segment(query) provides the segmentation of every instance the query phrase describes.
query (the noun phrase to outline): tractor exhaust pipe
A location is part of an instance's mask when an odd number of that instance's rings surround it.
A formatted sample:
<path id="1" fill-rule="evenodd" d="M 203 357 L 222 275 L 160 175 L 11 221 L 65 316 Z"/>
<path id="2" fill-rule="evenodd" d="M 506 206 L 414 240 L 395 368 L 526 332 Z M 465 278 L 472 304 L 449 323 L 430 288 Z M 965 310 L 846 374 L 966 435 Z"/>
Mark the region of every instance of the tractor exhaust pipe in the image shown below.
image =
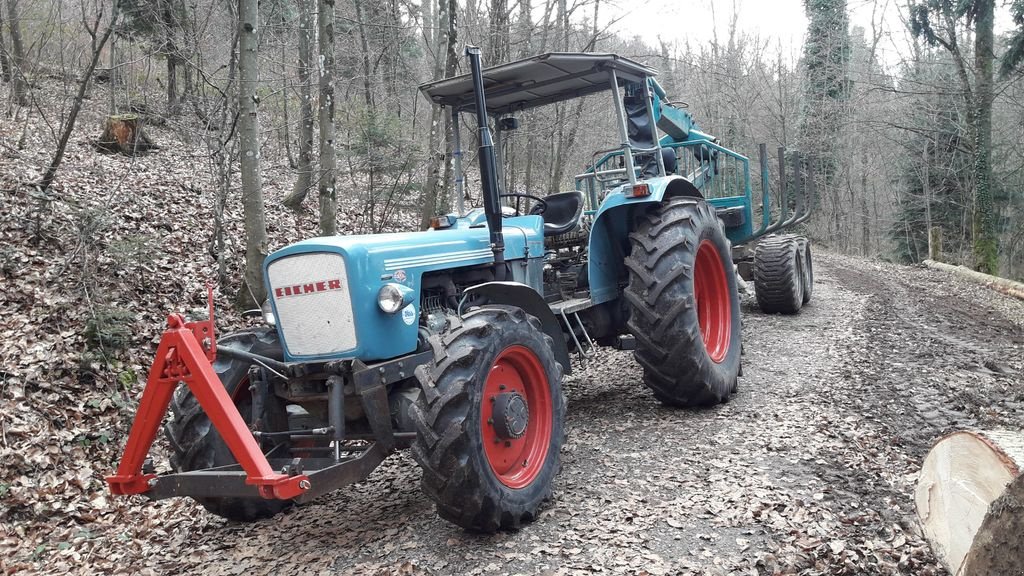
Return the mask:
<path id="1" fill-rule="evenodd" d="M 481 64 L 481 53 L 478 47 L 467 45 L 464 52 L 469 59 L 475 99 L 475 108 L 478 126 L 480 144 L 478 153 L 485 213 L 489 231 L 490 246 L 494 256 L 494 275 L 496 281 L 504 281 L 506 275 L 504 255 L 504 242 L 502 230 L 502 218 L 497 176 L 496 158 L 491 134 L 489 130 Z"/>

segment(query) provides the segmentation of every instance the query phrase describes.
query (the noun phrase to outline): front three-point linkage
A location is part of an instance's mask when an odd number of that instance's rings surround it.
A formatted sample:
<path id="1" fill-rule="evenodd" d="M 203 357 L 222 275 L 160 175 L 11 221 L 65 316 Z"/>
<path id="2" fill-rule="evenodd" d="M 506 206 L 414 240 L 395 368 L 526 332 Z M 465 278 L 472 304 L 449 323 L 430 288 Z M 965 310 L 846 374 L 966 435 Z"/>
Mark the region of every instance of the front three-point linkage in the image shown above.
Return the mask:
<path id="1" fill-rule="evenodd" d="M 292 475 L 275 472 L 212 367 L 216 354 L 212 293 L 209 289 L 209 317 L 206 321 L 186 322 L 178 313 L 168 316 L 168 327 L 162 336 L 124 453 L 116 474 L 106 478 L 112 493 L 120 495 L 147 494 L 160 482 L 157 475 L 143 472 L 144 463 L 178 383 L 184 383 L 191 390 L 245 473 L 245 484 L 256 488 L 259 496 L 269 499 L 291 499 L 299 496 L 311 487 L 309 477 L 301 474 Z"/>

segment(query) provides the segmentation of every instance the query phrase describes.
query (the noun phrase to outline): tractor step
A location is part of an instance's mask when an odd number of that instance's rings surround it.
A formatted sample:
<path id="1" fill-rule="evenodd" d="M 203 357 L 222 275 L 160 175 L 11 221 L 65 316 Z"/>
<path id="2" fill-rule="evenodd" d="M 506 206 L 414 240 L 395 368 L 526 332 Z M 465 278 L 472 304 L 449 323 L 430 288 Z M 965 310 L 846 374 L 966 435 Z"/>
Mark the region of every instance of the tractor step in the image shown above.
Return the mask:
<path id="1" fill-rule="evenodd" d="M 586 361 L 595 351 L 595 345 L 588 333 L 578 313 L 593 306 L 593 301 L 589 298 L 573 298 L 573 299 L 552 303 L 550 307 L 553 313 L 562 319 L 576 347 L 581 367 L 586 368 Z M 581 333 L 582 342 L 576 332 L 577 327 Z M 575 327 L 570 318 L 575 319 Z"/>
<path id="2" fill-rule="evenodd" d="M 555 302 L 550 304 L 550 309 L 557 315 L 561 316 L 567 314 L 572 314 L 577 313 L 593 306 L 593 301 L 589 298 L 574 298 Z"/>
<path id="3" fill-rule="evenodd" d="M 269 458 L 268 463 L 276 470 L 289 475 L 303 475 L 308 478 L 309 488 L 293 500 L 300 503 L 307 502 L 329 491 L 364 480 L 383 460 L 388 454 L 379 443 L 373 443 L 369 448 L 337 461 L 333 458 Z M 189 496 L 197 498 L 234 498 L 243 497 L 260 498 L 261 494 L 257 486 L 247 483 L 247 474 L 238 464 L 154 477 L 149 480 L 151 488 L 145 495 L 154 500 L 180 496 Z"/>

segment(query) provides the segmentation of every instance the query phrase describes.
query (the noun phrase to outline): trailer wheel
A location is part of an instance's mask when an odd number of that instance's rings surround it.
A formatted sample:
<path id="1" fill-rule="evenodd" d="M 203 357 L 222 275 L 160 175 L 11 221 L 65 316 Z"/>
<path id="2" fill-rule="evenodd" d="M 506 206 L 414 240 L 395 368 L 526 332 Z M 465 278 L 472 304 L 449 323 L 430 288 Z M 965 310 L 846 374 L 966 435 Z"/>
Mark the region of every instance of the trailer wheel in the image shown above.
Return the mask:
<path id="1" fill-rule="evenodd" d="M 494 532 L 500 529 L 516 529 L 535 518 L 541 503 L 551 497 L 553 479 L 560 468 L 560 452 L 564 437 L 565 402 L 561 386 L 563 370 L 554 357 L 552 339 L 544 333 L 538 320 L 516 307 L 490 306 L 465 314 L 447 334 L 430 338 L 436 354 L 433 363 L 416 369 L 423 391 L 411 411 L 417 434 L 411 452 L 423 470 L 422 489 L 435 502 L 439 516 L 471 531 Z"/>
<path id="2" fill-rule="evenodd" d="M 775 235 L 764 238 L 759 242 L 754 254 L 754 276 L 756 299 L 762 311 L 766 313 L 796 314 L 805 301 L 803 285 L 807 282 L 804 270 L 804 255 L 801 251 L 798 238 L 791 235 Z"/>
<path id="3" fill-rule="evenodd" d="M 806 304 L 810 302 L 812 296 L 814 279 L 813 272 L 813 267 L 811 251 L 811 241 L 805 237 L 799 237 L 800 241 L 802 261 L 802 304 Z"/>
<path id="4" fill-rule="evenodd" d="M 238 463 L 188 387 L 182 384 L 174 392 L 171 403 L 173 418 L 164 425 L 164 432 L 173 448 L 170 463 L 175 472 L 184 472 Z M 294 502 L 256 498 L 219 498 L 195 498 L 202 506 L 215 515 L 234 521 L 251 521 L 272 516 L 291 506 Z M 228 393 L 234 400 L 243 418 L 249 420 L 251 413 L 251 398 L 249 388 L 248 364 L 219 355 L 212 366 Z M 281 355 L 275 332 L 268 329 L 257 329 L 230 334 L 219 339 L 218 347 L 231 346 L 262 355 L 274 357 Z M 267 406 L 265 416 L 269 429 L 285 429 L 288 417 L 280 406 Z"/>
<path id="5" fill-rule="evenodd" d="M 628 326 L 638 343 L 634 355 L 644 372 L 644 382 L 661 402 L 675 406 L 704 406 L 726 401 L 736 389 L 740 367 L 741 339 L 740 307 L 735 273 L 731 258 L 731 246 L 713 209 L 703 200 L 691 198 L 672 198 L 640 217 L 630 235 L 632 250 L 625 263 L 629 271 L 629 283 L 624 293 L 631 310 Z"/>

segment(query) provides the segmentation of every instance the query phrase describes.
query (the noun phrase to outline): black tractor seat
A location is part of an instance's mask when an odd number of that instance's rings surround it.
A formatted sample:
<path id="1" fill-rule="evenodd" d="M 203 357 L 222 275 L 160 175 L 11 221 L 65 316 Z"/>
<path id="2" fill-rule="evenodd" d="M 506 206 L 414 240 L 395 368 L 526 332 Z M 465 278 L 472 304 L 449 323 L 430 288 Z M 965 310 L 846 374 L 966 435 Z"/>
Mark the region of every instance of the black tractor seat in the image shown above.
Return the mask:
<path id="1" fill-rule="evenodd" d="M 544 236 L 548 237 L 561 235 L 569 232 L 577 226 L 584 210 L 584 195 L 580 190 L 553 194 L 544 198 L 545 204 L 536 204 L 530 209 L 530 214 L 541 214 L 544 220 Z M 546 203 L 546 208 L 542 208 Z"/>

